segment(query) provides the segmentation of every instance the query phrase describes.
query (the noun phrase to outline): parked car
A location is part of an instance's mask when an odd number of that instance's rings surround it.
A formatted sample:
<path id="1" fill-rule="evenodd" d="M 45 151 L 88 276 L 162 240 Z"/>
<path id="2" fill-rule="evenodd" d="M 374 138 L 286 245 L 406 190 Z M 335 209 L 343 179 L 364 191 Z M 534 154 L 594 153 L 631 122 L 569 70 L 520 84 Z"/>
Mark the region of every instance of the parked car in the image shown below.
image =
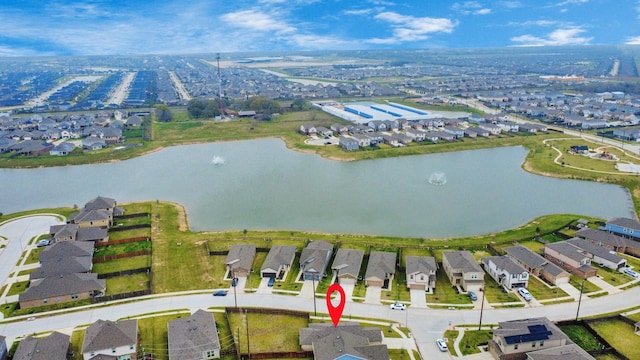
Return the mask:
<path id="1" fill-rule="evenodd" d="M 635 279 L 639 277 L 640 275 L 635 271 L 629 268 L 624 268 L 623 273 L 629 276 L 630 276 Z"/>
<path id="2" fill-rule="evenodd" d="M 50 240 L 48 239 L 42 239 L 38 241 L 36 246 L 39 247 L 44 247 L 50 245 Z"/>
<path id="3" fill-rule="evenodd" d="M 213 292 L 213 296 L 225 296 L 227 295 L 227 291 L 225 290 L 218 290 Z"/>
<path id="4" fill-rule="evenodd" d="M 267 285 L 269 286 L 267 287 L 273 287 L 275 283 L 275 277 L 270 277 Z"/>
<path id="5" fill-rule="evenodd" d="M 443 339 L 438 339 L 437 338 L 436 343 L 440 351 L 444 352 L 448 351 L 448 347 L 445 340 Z"/>
<path id="6" fill-rule="evenodd" d="M 397 302 L 390 305 L 390 309 L 395 310 L 406 310 L 406 305 L 402 303 L 397 303 Z"/>
<path id="7" fill-rule="evenodd" d="M 521 296 L 527 301 L 531 301 L 533 298 L 529 291 L 526 289 L 522 287 L 517 289 L 519 290 L 518 291 Z"/>
<path id="8" fill-rule="evenodd" d="M 476 301 L 478 299 L 476 294 L 474 293 L 476 292 L 470 291 L 468 293 L 469 298 L 473 301 Z"/>

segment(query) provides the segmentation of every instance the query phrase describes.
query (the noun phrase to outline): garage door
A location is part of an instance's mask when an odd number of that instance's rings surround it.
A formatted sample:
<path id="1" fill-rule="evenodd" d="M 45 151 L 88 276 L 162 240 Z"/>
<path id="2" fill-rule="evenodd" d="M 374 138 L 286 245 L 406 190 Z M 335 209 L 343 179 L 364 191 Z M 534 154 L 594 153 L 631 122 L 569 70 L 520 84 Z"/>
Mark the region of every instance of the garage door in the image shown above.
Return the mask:
<path id="1" fill-rule="evenodd" d="M 276 277 L 276 273 L 268 272 L 263 272 L 262 275 L 263 278 L 267 278 L 267 277 L 271 278 L 275 278 Z"/>
<path id="2" fill-rule="evenodd" d="M 340 278 L 338 279 L 340 284 L 346 284 L 355 285 L 356 282 L 355 279 L 351 278 Z"/>

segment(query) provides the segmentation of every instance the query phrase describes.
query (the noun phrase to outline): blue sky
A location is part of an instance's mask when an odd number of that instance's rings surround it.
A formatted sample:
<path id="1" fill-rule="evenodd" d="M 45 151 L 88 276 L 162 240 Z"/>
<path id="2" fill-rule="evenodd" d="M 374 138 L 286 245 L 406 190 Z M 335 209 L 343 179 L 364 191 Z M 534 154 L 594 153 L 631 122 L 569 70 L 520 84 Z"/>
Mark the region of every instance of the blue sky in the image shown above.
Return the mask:
<path id="1" fill-rule="evenodd" d="M 640 44 L 640 0 L 555 0 L 451 1 L 417 0 L 408 1 L 376 0 L 355 1 L 351 0 L 189 0 L 185 1 L 153 0 L 78 1 L 0 0 L 0 56 L 172 54 L 261 51 L 318 50 L 456 48 L 481 48 L 519 46 L 625 44 Z"/>

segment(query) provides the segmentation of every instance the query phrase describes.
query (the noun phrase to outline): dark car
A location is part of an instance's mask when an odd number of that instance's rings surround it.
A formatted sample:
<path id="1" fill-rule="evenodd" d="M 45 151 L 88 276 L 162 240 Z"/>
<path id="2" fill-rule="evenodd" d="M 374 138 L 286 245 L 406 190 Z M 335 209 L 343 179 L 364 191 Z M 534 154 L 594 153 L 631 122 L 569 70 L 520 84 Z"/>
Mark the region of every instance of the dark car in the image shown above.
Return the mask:
<path id="1" fill-rule="evenodd" d="M 227 295 L 227 291 L 225 290 L 218 290 L 213 292 L 213 296 L 225 296 Z"/>
<path id="2" fill-rule="evenodd" d="M 273 287 L 275 283 L 275 279 L 274 277 L 270 277 L 267 285 L 269 286 L 267 287 Z"/>

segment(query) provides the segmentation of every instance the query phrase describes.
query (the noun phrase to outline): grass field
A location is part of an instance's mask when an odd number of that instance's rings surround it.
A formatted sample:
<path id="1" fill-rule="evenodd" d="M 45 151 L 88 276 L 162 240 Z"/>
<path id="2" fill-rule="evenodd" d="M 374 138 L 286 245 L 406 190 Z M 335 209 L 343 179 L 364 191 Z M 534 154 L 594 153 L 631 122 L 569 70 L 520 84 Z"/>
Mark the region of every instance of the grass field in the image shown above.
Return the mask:
<path id="1" fill-rule="evenodd" d="M 82 352 L 83 340 L 84 340 L 85 330 L 76 330 L 71 334 L 70 345 L 70 350 L 75 354 L 72 356 L 67 359 L 74 360 L 84 360 Z"/>
<path id="2" fill-rule="evenodd" d="M 597 350 L 602 348 L 602 344 L 586 329 L 580 325 L 567 325 L 560 327 L 563 332 L 575 343 L 586 351 Z"/>
<path id="3" fill-rule="evenodd" d="M 112 295 L 136 291 L 142 290 L 146 289 L 148 285 L 149 277 L 145 272 L 141 274 L 135 274 L 122 276 L 106 279 L 106 295 Z"/>
<path id="4" fill-rule="evenodd" d="M 583 293 L 587 294 L 588 293 L 594 292 L 602 290 L 600 287 L 588 281 L 585 281 L 584 284 Z M 577 289 L 580 290 L 580 289 L 582 285 L 582 279 L 574 275 L 572 275 L 571 274 L 569 283 Z"/>
<path id="5" fill-rule="evenodd" d="M 7 296 L 22 294 L 27 288 L 30 282 L 31 281 L 23 281 L 21 282 L 17 282 L 13 283 L 7 293 Z"/>
<path id="6" fill-rule="evenodd" d="M 535 277 L 531 276 L 528 282 L 528 289 L 534 298 L 538 300 L 543 300 L 559 298 L 564 297 L 569 295 L 566 292 L 556 286 L 552 287 L 548 286 L 540 280 Z"/>
<path id="7" fill-rule="evenodd" d="M 435 289 L 434 294 L 426 294 L 427 303 L 431 303 L 454 304 L 472 304 L 472 302 L 468 295 L 463 293 L 457 294 L 452 287 L 450 282 L 445 272 L 443 270 L 436 272 L 436 285 Z"/>
<path id="8" fill-rule="evenodd" d="M 588 325 L 592 328 L 613 347 L 621 353 L 630 359 L 640 359 L 640 347 L 638 346 L 638 335 L 635 334 L 633 326 L 622 321 L 618 320 L 609 320 L 605 321 L 601 321 L 591 323 Z"/>
<path id="9" fill-rule="evenodd" d="M 229 313 L 229 322 L 231 329 L 235 329 L 240 336 L 239 345 L 242 353 L 247 353 L 247 323 L 249 330 L 248 335 L 250 338 L 249 344 L 251 353 L 268 352 L 275 351 L 296 351 L 300 350 L 299 341 L 299 329 L 309 326 L 306 318 L 286 315 L 281 315 L 275 316 L 271 314 L 239 313 Z"/>
<path id="10" fill-rule="evenodd" d="M 133 229 L 122 231 L 109 231 L 109 240 L 118 240 L 137 237 L 146 237 L 150 236 L 151 228 L 141 228 L 137 229 Z"/>
<path id="11" fill-rule="evenodd" d="M 492 277 L 487 274 L 484 278 L 485 282 L 484 290 L 487 302 L 492 303 L 499 303 L 516 302 L 520 301 L 516 295 L 511 292 L 505 292 L 504 288 L 497 283 Z M 476 294 L 481 300 L 482 294 Z"/>
<path id="12" fill-rule="evenodd" d="M 24 264 L 26 265 L 29 264 L 38 263 L 39 261 L 39 255 L 43 250 L 44 252 L 45 247 L 41 247 L 39 248 L 35 248 L 30 250 L 27 258 Z"/>
<path id="13" fill-rule="evenodd" d="M 125 243 L 127 244 L 110 245 L 96 248 L 94 252 L 94 257 L 99 257 L 117 255 L 131 253 L 139 251 L 147 250 L 151 250 L 152 245 L 150 241 L 138 241 L 140 242 Z"/>
<path id="14" fill-rule="evenodd" d="M 120 271 L 142 268 L 149 266 L 151 257 L 142 255 L 144 256 L 138 256 L 93 264 L 92 272 L 100 274 L 110 273 Z"/>
<path id="15" fill-rule="evenodd" d="M 488 341 L 492 338 L 492 331 L 488 330 L 481 330 L 469 331 L 465 331 L 462 339 L 460 343 L 460 349 L 463 356 L 480 353 L 479 345 L 486 345 Z"/>
<path id="16" fill-rule="evenodd" d="M 189 315 L 187 314 L 176 314 L 172 315 L 158 316 L 138 320 L 138 328 L 139 345 L 140 349 L 144 348 L 146 353 L 153 354 L 153 359 L 164 360 L 168 359 L 168 323 L 171 321 Z"/>

